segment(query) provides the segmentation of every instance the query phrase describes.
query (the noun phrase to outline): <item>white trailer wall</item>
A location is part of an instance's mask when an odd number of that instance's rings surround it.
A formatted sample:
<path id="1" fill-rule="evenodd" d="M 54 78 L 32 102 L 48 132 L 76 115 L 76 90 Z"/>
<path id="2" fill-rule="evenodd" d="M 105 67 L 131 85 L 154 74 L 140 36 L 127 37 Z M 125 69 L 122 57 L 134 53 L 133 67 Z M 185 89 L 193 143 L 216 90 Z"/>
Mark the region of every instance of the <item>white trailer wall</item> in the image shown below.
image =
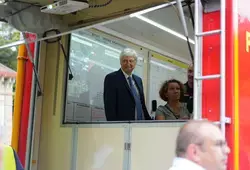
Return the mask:
<path id="1" fill-rule="evenodd" d="M 58 44 L 48 44 L 42 43 L 42 52 L 40 58 L 39 74 L 44 96 L 37 98 L 35 135 L 33 157 L 33 163 L 32 170 L 125 170 L 153 170 L 151 169 L 163 170 L 167 169 L 171 164 L 174 155 L 175 139 L 179 128 L 183 123 L 166 122 L 138 123 L 106 124 L 108 123 L 96 124 L 75 125 L 69 124 L 62 124 L 64 118 L 65 90 L 66 85 L 65 78 L 65 71 L 66 69 L 65 60 Z M 144 61 L 143 78 L 146 92 L 149 102 L 150 86 L 150 65 L 151 55 L 150 50 L 117 38 L 111 36 L 104 33 L 99 33 L 101 36 L 112 39 L 114 41 L 125 44 L 130 47 L 144 51 L 149 51 L 142 54 L 149 54 L 144 57 Z M 67 42 L 64 37 L 63 42 L 67 48 Z M 163 56 L 158 53 L 156 59 L 159 60 L 159 55 Z M 169 62 L 163 59 L 161 62 Z M 119 67 L 119 61 L 116 66 Z M 128 147 L 130 143 L 132 148 Z"/>

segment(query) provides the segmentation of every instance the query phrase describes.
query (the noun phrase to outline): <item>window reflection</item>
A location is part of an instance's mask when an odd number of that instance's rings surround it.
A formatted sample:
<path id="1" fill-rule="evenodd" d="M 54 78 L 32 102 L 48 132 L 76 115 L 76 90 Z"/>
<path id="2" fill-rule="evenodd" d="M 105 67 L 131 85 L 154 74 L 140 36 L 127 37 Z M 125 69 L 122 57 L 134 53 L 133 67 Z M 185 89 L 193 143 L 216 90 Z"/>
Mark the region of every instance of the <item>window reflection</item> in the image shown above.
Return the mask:
<path id="1" fill-rule="evenodd" d="M 122 50 L 127 47 L 126 45 L 101 36 L 91 32 L 92 31 L 77 31 L 79 32 L 72 33 L 70 45 L 70 58 L 69 62 L 74 78 L 67 81 L 67 90 L 64 123 L 72 123 L 76 122 L 80 123 L 89 122 L 95 122 L 106 121 L 104 110 L 103 93 L 104 78 L 108 74 L 119 69 L 120 65 L 119 57 Z M 187 79 L 187 65 L 166 57 L 154 52 L 149 51 L 150 60 L 148 69 L 149 69 L 148 73 L 144 69 L 144 62 L 143 58 L 148 56 L 137 50 L 138 56 L 137 66 L 135 68 L 134 73 L 143 79 L 143 72 L 147 73 L 149 79 L 147 89 L 144 90 L 149 92 L 147 96 L 148 99 L 147 108 L 153 118 L 154 114 L 152 108 L 152 101 L 155 101 L 158 106 L 165 103 L 159 96 L 159 91 L 160 87 L 164 81 L 173 78 L 180 80 L 183 84 Z"/>
<path id="2" fill-rule="evenodd" d="M 71 35 L 70 58 L 69 62 L 74 76 L 73 80 L 68 80 L 67 89 L 67 99 L 65 113 L 65 122 L 81 122 L 102 121 L 106 120 L 104 112 L 103 95 L 103 89 L 104 77 L 109 73 L 119 69 L 120 68 L 119 57 L 120 53 L 126 46 L 110 40 L 95 34 L 88 31 L 79 31 Z M 143 64 L 142 57 L 139 57 L 138 65 L 135 70 L 135 74 L 142 76 L 143 70 Z"/>

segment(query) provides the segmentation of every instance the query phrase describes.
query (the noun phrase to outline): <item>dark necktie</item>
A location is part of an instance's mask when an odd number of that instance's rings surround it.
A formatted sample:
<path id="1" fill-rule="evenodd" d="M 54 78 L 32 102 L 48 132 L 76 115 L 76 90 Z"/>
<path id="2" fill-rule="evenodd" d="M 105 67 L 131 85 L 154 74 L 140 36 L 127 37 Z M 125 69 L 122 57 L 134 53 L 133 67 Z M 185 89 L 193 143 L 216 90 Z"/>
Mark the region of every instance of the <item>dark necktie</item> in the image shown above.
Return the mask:
<path id="1" fill-rule="evenodd" d="M 142 120 L 143 118 L 142 114 L 143 116 L 143 113 L 142 106 L 139 94 L 137 93 L 136 88 L 132 82 L 132 78 L 129 76 L 128 78 L 130 86 L 131 91 L 133 95 L 135 101 L 137 113 L 137 120 Z"/>

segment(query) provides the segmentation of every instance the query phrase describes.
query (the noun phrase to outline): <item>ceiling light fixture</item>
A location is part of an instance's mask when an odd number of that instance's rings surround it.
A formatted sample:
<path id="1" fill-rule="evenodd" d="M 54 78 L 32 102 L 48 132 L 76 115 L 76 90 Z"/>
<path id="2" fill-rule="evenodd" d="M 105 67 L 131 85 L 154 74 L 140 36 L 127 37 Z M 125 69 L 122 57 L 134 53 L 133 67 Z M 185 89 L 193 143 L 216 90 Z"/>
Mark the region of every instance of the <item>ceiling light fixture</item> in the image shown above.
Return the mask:
<path id="1" fill-rule="evenodd" d="M 187 41 L 187 38 L 183 35 L 175 31 L 160 24 L 152 20 L 140 15 L 136 15 L 135 17 L 154 26 L 175 36 L 186 41 Z M 193 44 L 195 44 L 194 40 L 190 39 L 189 38 L 189 42 Z"/>

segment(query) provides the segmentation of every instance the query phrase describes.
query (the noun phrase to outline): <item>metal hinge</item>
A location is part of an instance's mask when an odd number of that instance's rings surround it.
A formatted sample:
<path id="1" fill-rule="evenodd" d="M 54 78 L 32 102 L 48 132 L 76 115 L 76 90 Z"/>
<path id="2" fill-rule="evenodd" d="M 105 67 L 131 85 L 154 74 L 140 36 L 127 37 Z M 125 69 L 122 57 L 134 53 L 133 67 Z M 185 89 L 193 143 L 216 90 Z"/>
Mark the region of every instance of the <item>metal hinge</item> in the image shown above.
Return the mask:
<path id="1" fill-rule="evenodd" d="M 224 120 L 221 121 L 227 124 L 231 124 L 231 118 L 229 117 L 225 117 Z M 220 125 L 222 123 L 219 121 L 214 122 L 215 124 Z"/>
<path id="2" fill-rule="evenodd" d="M 127 150 L 131 150 L 131 143 L 124 143 L 124 149 Z"/>
<path id="3" fill-rule="evenodd" d="M 231 118 L 229 117 L 225 117 L 224 120 L 226 124 L 231 124 Z"/>

